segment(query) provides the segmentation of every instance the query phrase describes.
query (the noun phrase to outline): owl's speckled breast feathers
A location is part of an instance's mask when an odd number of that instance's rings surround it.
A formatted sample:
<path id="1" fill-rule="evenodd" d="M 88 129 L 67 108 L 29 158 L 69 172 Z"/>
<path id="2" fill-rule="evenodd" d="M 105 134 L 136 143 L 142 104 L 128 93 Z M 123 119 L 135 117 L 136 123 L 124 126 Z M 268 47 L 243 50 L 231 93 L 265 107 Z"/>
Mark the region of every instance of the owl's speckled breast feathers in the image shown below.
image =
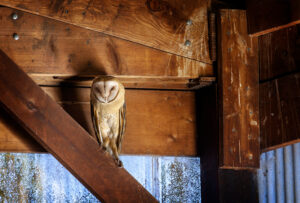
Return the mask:
<path id="1" fill-rule="evenodd" d="M 124 87 L 118 80 L 113 77 L 105 76 L 101 76 L 96 78 L 93 82 L 91 90 L 91 110 L 92 118 L 96 134 L 100 145 L 107 151 L 116 159 L 119 165 L 121 165 L 118 155 L 119 155 L 121 149 L 121 145 L 125 129 L 125 113 L 126 109 L 125 102 L 125 91 Z"/>

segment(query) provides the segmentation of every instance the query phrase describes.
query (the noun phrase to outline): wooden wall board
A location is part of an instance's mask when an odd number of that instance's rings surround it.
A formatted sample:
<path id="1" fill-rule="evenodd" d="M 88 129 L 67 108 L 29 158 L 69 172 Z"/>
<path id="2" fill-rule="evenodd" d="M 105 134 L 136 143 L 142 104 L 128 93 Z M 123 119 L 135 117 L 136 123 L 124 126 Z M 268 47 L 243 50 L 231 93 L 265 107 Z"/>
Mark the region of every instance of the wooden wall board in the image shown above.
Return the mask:
<path id="1" fill-rule="evenodd" d="M 53 100 L 38 86 L 12 61 L 1 51 L 0 54 L 0 101 L 26 131 L 49 152 L 57 159 L 84 185 L 101 201 L 106 202 L 157 202 L 153 196 L 145 189 L 123 168 L 118 167 L 112 157 L 110 156 L 101 149 L 96 141 Z"/>
<path id="2" fill-rule="evenodd" d="M 257 38 L 252 38 L 247 35 L 247 27 L 246 12 L 241 10 L 220 10 L 218 21 L 218 58 L 218 66 L 219 70 L 218 77 L 220 116 L 220 166 L 224 168 L 244 168 L 259 167 L 260 148 L 259 147 L 259 85 L 258 62 L 258 42 Z"/>
<path id="3" fill-rule="evenodd" d="M 143 154 L 177 156 L 196 156 L 198 150 L 197 145 L 195 105 L 195 93 L 191 91 L 169 91 L 147 90 L 126 90 L 127 116 L 127 125 L 123 144 L 122 145 L 122 154 Z M 59 87 L 43 87 L 42 89 L 52 98 L 58 103 L 91 135 L 95 137 L 90 114 L 89 96 L 90 92 L 90 88 Z M 15 130 L 15 124 L 6 121 L 6 115 L 0 115 L 0 140 L 4 140 L 0 144 L 0 151 L 44 152 L 36 145 L 26 145 L 26 142 L 31 142 L 32 139 L 24 132 Z M 12 142 L 16 143 L 13 145 L 7 145 Z"/>
<path id="4" fill-rule="evenodd" d="M 208 36 L 207 9 L 210 1 L 206 0 L 168 0 L 164 1 L 156 0 L 146 0 L 142 1 L 138 0 L 108 0 L 100 1 L 78 0 L 69 1 L 65 0 L 41 0 L 13 0 L 2 0 L 0 4 L 6 6 L 18 9 L 79 26 L 85 28 L 101 32 L 124 39 L 175 54 L 194 59 L 207 63 L 212 63 L 209 55 Z M 184 45 L 187 39 L 191 42 L 189 47 Z"/>
<path id="5" fill-rule="evenodd" d="M 273 79 L 290 73 L 295 72 L 300 70 L 300 26 L 298 25 L 273 32 L 259 37 L 259 55 L 260 77 L 260 81 L 265 81 Z"/>
<path id="6" fill-rule="evenodd" d="M 261 134 L 261 147 L 262 151 L 266 151 L 284 146 L 290 144 L 295 143 L 300 141 L 300 73 L 297 73 L 286 76 L 264 83 L 260 85 L 260 112 Z"/>
<path id="7" fill-rule="evenodd" d="M 300 23 L 300 4 L 299 0 L 247 0 L 247 8 L 248 30 L 249 34 L 256 36 L 258 36 L 273 32 L 282 29 L 295 25 Z"/>

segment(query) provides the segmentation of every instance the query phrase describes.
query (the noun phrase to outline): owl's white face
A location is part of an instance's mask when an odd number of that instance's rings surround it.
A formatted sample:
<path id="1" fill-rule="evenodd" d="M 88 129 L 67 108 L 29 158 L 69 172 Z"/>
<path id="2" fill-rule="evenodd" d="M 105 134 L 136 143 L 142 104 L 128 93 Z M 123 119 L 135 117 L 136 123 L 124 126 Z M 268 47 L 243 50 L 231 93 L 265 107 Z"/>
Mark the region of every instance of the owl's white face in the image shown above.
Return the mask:
<path id="1" fill-rule="evenodd" d="M 100 102 L 104 103 L 108 103 L 112 101 L 116 98 L 117 95 L 119 90 L 119 84 L 117 83 L 119 82 L 107 80 L 109 81 L 99 81 L 93 84 L 93 92 L 95 96 Z"/>

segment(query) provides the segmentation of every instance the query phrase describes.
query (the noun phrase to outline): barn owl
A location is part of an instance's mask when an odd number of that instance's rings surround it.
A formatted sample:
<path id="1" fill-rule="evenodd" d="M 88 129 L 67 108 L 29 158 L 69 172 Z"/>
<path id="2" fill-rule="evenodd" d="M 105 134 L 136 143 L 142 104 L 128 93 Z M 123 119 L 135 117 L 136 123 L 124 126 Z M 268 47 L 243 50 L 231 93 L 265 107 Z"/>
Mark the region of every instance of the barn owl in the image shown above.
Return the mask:
<path id="1" fill-rule="evenodd" d="M 124 87 L 116 78 L 109 76 L 99 76 L 93 80 L 90 97 L 91 103 L 91 114 L 94 127 L 95 131 L 98 141 L 102 148 L 110 154 L 115 158 L 117 164 L 122 168 L 122 163 L 119 158 L 119 155 L 121 148 L 122 141 L 125 129 L 125 115 L 126 111 L 125 98 L 125 91 Z"/>

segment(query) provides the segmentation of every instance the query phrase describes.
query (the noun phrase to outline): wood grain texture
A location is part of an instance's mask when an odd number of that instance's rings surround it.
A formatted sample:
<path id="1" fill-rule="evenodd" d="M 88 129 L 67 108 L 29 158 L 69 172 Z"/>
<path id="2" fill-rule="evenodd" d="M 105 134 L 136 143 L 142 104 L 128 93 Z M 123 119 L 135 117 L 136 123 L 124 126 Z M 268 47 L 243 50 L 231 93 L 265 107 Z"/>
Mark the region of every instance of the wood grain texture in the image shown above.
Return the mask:
<path id="1" fill-rule="evenodd" d="M 55 102 L 1 51 L 0 54 L 0 101 L 21 125 L 40 144 L 57 159 L 82 183 L 100 200 L 104 202 L 157 202 L 151 194 L 146 190 L 124 169 L 116 166 L 114 160 L 101 149 L 96 141 L 78 124 Z"/>
<path id="2" fill-rule="evenodd" d="M 140 45 L 103 34 L 53 20 L 8 8 L 1 7 L 0 10 L 0 48 L 4 50 L 25 72 L 30 73 L 57 74 L 84 76 L 106 75 L 113 75 L 149 77 L 193 78 L 197 78 L 201 76 L 213 76 L 213 69 L 212 65 L 185 58 Z M 20 38 L 17 42 L 13 38 L 13 33 L 18 33 Z M 19 17 L 17 20 L 12 20 L 11 15 L 16 12 Z"/>
<path id="3" fill-rule="evenodd" d="M 256 36 L 263 35 L 269 33 L 295 25 L 300 23 L 300 4 L 299 0 L 247 0 L 247 8 L 248 30 L 249 34 Z"/>
<path id="4" fill-rule="evenodd" d="M 126 90 L 127 116 L 127 124 L 121 154 L 139 154 L 177 156 L 197 156 L 197 145 L 195 105 L 195 92 L 179 91 Z M 58 103 L 88 132 L 95 138 L 94 130 L 92 124 L 90 112 L 90 88 L 56 87 L 43 87 L 42 89 L 52 98 Z M 0 118 L 0 140 L 4 140 L 0 144 L 0 151 L 17 151 L 32 152 L 43 151 L 38 145 L 26 145 L 27 141 L 31 143 L 31 139 L 24 131 L 15 131 L 15 124 L 11 123 L 6 120 L 7 116 L 5 115 Z M 8 145 L 13 141 L 15 145 Z"/>
<path id="5" fill-rule="evenodd" d="M 93 1 L 87 0 L 75 0 L 71 1 L 63 0 L 12 0 L 2 0 L 0 4 L 6 6 L 15 8 L 35 14 L 44 16 L 79 26 L 85 28 L 97 31 L 151 47 L 175 54 L 194 59 L 211 64 L 209 53 L 207 15 L 208 0 L 116 0 Z M 191 46 L 185 46 L 186 39 L 191 42 Z M 188 20 L 192 21 L 191 25 L 186 24 Z"/>
<path id="6" fill-rule="evenodd" d="M 289 28 L 288 28 L 264 35 L 259 37 L 259 55 L 260 77 L 260 81 L 264 81 L 273 79 L 292 72 L 299 71 L 300 69 L 300 26 L 294 26 Z"/>
<path id="7" fill-rule="evenodd" d="M 260 112 L 261 134 L 261 147 L 262 151 L 266 151 L 278 148 L 293 143 L 300 142 L 300 73 L 289 75 L 280 78 L 260 85 Z"/>
<path id="8" fill-rule="evenodd" d="M 250 38 L 247 33 L 247 27 L 246 12 L 239 10 L 220 10 L 218 21 L 218 31 L 219 35 L 218 39 L 219 61 L 219 77 L 218 81 L 219 91 L 220 117 L 220 166 L 224 168 L 239 167 L 245 168 L 250 167 L 259 167 L 259 157 L 260 153 L 259 146 L 259 86 L 258 63 L 258 42 L 256 38 Z"/>

